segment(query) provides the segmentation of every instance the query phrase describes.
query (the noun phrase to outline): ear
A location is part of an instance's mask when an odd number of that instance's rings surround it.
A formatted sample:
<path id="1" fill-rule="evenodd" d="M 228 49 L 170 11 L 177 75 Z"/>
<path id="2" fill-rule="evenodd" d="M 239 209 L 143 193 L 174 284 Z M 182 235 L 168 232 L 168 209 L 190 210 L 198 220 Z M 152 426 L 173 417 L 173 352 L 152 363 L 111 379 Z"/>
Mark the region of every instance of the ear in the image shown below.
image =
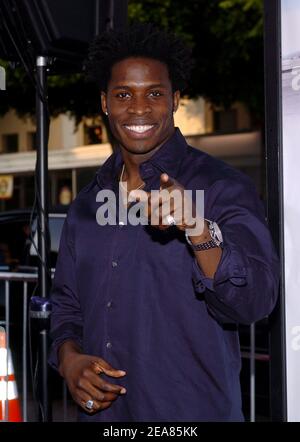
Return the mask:
<path id="1" fill-rule="evenodd" d="M 101 91 L 101 103 L 102 111 L 105 113 L 107 113 L 107 104 L 106 93 L 103 91 Z"/>
<path id="2" fill-rule="evenodd" d="M 173 97 L 173 112 L 176 112 L 178 108 L 180 99 L 180 91 L 178 90 L 174 92 Z"/>

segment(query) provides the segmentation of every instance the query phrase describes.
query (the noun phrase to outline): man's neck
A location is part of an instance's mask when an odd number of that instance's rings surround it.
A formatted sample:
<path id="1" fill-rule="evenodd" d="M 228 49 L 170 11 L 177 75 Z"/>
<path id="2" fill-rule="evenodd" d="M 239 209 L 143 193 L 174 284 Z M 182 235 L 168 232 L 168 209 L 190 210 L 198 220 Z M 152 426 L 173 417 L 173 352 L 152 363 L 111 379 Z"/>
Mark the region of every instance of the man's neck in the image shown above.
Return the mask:
<path id="1" fill-rule="evenodd" d="M 175 127 L 174 130 L 170 136 L 160 144 L 150 151 L 144 154 L 134 154 L 130 152 L 122 146 L 120 146 L 123 159 L 125 165 L 125 169 L 123 175 L 123 179 L 127 181 L 129 187 L 133 187 L 137 184 L 138 185 L 141 181 L 139 170 L 139 165 L 147 161 L 174 135 Z"/>

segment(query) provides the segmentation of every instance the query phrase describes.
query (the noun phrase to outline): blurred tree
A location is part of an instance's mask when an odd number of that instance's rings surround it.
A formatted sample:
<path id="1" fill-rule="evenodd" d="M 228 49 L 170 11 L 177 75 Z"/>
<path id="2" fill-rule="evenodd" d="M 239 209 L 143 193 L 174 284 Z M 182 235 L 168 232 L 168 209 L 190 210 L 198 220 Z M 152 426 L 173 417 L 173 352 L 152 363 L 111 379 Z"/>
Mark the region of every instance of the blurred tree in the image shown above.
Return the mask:
<path id="1" fill-rule="evenodd" d="M 263 12 L 263 0 L 184 0 L 129 0 L 129 21 L 153 22 L 162 27 L 173 31 L 182 36 L 185 41 L 192 46 L 196 63 L 190 87 L 186 92 L 190 97 L 203 96 L 214 104 L 227 107 L 235 101 L 240 101 L 246 104 L 252 114 L 254 124 L 260 124 L 263 114 Z M 50 113 L 55 116 L 62 112 L 68 112 L 76 117 L 77 124 L 85 116 L 89 116 L 99 113 L 100 105 L 99 92 L 91 85 L 85 82 L 83 74 L 74 75 L 49 76 L 49 105 Z M 10 108 L 16 109 L 19 115 L 35 115 L 35 100 L 32 84 L 21 69 L 8 69 L 7 78 L 7 92 L 1 93 L 0 114 L 4 114 Z"/>

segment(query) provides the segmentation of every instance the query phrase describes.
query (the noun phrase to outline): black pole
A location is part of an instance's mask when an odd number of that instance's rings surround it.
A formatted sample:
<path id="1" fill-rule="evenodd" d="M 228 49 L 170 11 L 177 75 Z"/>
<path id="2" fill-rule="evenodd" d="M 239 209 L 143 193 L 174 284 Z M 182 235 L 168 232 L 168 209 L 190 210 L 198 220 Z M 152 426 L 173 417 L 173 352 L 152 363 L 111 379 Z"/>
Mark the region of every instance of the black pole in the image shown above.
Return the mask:
<path id="1" fill-rule="evenodd" d="M 51 408 L 48 391 L 49 389 L 48 377 L 49 371 L 47 362 L 48 354 L 48 323 L 49 311 L 47 299 L 49 295 L 50 286 L 49 249 L 48 212 L 48 141 L 49 119 L 47 105 L 47 82 L 46 78 L 47 60 L 45 56 L 38 56 L 36 60 L 36 75 L 37 79 L 36 100 L 37 136 L 37 159 L 36 182 L 38 233 L 38 247 L 39 255 L 38 280 L 39 295 L 40 301 L 36 304 L 41 308 L 37 309 L 36 315 L 32 314 L 31 317 L 38 319 L 38 324 L 39 340 L 38 344 L 39 350 L 39 375 L 38 386 L 40 401 L 40 417 L 44 422 L 51 421 Z"/>
<path id="2" fill-rule="evenodd" d="M 264 17 L 265 75 L 265 98 L 266 120 L 266 147 L 268 220 L 274 243 L 281 260 L 281 280 L 279 298 L 276 306 L 269 319 L 270 325 L 270 405 L 272 421 L 287 421 L 286 374 L 285 323 L 284 263 L 283 200 L 282 128 L 281 67 L 281 0 L 264 0 Z"/>
<path id="3" fill-rule="evenodd" d="M 37 175 L 36 180 L 38 188 L 37 190 L 38 198 L 38 224 L 40 228 L 38 230 L 38 248 L 41 259 L 39 263 L 39 282 L 40 296 L 44 298 L 48 296 L 49 283 L 48 278 L 48 267 L 47 234 L 48 212 L 48 131 L 48 118 L 46 104 L 47 97 L 46 84 L 46 77 L 47 61 L 46 57 L 37 56 L 36 70 L 37 80 L 36 103 L 37 133 Z"/>

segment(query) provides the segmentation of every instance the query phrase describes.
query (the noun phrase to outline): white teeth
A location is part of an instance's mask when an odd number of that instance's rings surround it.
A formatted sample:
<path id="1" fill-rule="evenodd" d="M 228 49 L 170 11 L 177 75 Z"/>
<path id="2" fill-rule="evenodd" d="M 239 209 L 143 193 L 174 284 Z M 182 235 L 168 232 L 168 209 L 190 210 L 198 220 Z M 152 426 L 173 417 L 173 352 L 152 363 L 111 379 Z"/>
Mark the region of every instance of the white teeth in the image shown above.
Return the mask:
<path id="1" fill-rule="evenodd" d="M 155 126 L 153 125 L 138 125 L 136 126 L 124 126 L 128 129 L 134 132 L 141 133 L 143 133 L 149 130 Z"/>

